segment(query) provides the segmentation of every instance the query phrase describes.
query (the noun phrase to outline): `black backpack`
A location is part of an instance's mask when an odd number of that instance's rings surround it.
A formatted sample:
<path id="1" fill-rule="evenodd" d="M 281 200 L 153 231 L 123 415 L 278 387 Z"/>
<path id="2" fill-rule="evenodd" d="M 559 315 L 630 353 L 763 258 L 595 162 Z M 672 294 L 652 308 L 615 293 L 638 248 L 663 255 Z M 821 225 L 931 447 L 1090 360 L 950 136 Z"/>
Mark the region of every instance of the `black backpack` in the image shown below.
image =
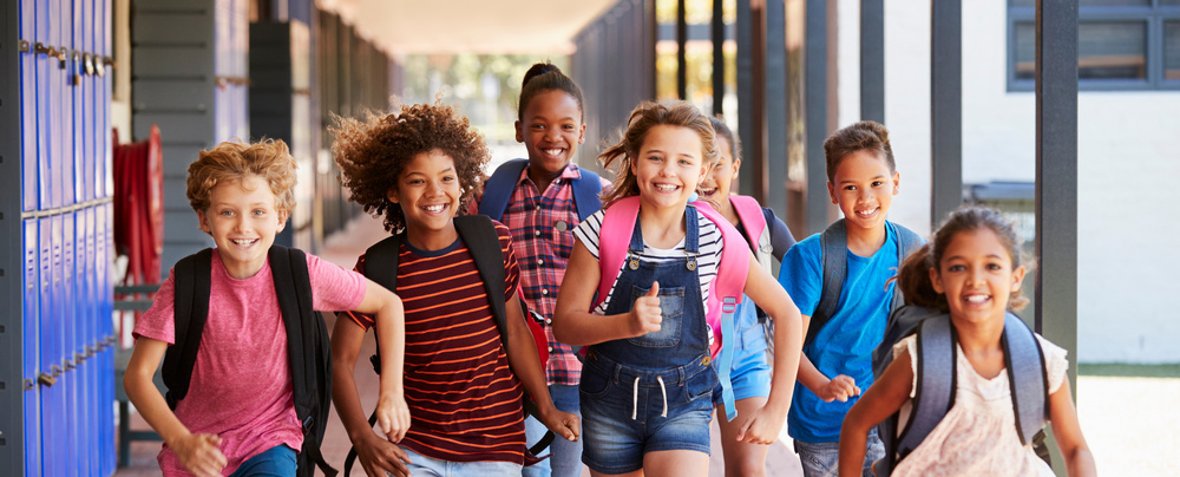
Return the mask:
<path id="1" fill-rule="evenodd" d="M 287 337 L 289 362 L 292 376 L 294 404 L 302 428 L 304 441 L 297 458 L 299 477 L 312 476 L 317 465 L 327 477 L 337 476 L 337 471 L 324 461 L 320 448 L 328 418 L 331 394 L 330 344 L 324 320 L 313 309 L 312 292 L 305 254 L 301 250 L 274 245 L 267 252 Z M 212 249 L 206 249 L 178 261 L 174 271 L 175 289 L 174 315 L 175 323 L 175 343 L 167 348 L 163 364 L 162 376 L 167 388 L 166 400 L 173 409 L 187 394 L 204 327 L 209 314 Z"/>
<path id="2" fill-rule="evenodd" d="M 918 446 L 953 406 L 956 386 L 956 351 L 957 339 L 949 316 L 944 312 L 908 304 L 891 313 L 885 339 L 874 353 L 874 369 L 878 378 L 892 360 L 892 345 L 910 335 L 917 335 L 916 388 L 910 418 L 904 429 L 898 432 L 899 416 L 895 413 L 878 426 L 879 435 L 885 447 L 885 457 L 874 465 L 875 475 L 888 476 L 898 463 Z M 1043 428 L 1048 418 L 1048 380 L 1045 372 L 1043 351 L 1032 330 L 1015 314 L 1007 313 L 1002 340 L 1005 363 L 1011 391 L 1017 433 L 1023 444 L 1033 443 L 1038 455 L 1047 456 L 1043 441 Z"/>
<path id="3" fill-rule="evenodd" d="M 500 240 L 492 220 L 484 215 L 455 216 L 453 220 L 459 236 L 469 250 L 484 285 L 505 352 L 508 350 L 508 321 L 503 287 L 505 282 L 504 258 L 500 245 Z M 365 268 L 362 272 L 369 279 L 396 293 L 397 273 L 401 242 L 405 239 L 401 234 L 395 234 L 369 247 L 365 253 Z M 536 444 L 526 449 L 526 465 L 539 462 L 545 458 L 535 457 L 550 445 L 555 437 L 552 431 L 547 431 L 543 438 Z M 350 449 L 345 461 L 344 474 L 349 475 L 357 456 L 355 446 Z M 369 358 L 375 373 L 381 374 L 379 351 L 378 345 L 377 352 Z M 536 414 L 536 408 L 527 397 L 523 401 L 525 416 Z M 376 409 L 367 420 L 371 428 L 376 422 Z M 522 299 L 522 316 L 529 316 Z"/>

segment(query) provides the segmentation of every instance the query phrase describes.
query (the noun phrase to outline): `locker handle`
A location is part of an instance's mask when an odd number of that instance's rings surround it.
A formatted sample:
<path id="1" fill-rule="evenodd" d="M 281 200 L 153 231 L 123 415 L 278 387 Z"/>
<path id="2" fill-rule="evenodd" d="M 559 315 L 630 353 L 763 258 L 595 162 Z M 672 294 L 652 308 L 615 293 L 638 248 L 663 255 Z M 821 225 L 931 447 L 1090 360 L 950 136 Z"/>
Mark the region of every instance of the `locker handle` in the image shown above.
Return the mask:
<path id="1" fill-rule="evenodd" d="M 20 40 L 18 44 L 18 48 L 19 52 L 24 53 L 26 53 L 30 51 L 30 44 L 28 40 Z"/>
<path id="2" fill-rule="evenodd" d="M 50 47 L 46 47 L 43 43 L 37 42 L 34 46 L 34 54 L 45 54 L 53 56 L 56 56 L 56 50 Z"/>
<path id="3" fill-rule="evenodd" d="M 94 64 L 94 60 L 92 55 L 87 52 L 84 56 L 84 66 L 85 74 L 89 76 L 94 75 L 95 69 Z"/>
<path id="4" fill-rule="evenodd" d="M 83 354 L 79 353 L 75 353 L 74 358 L 74 362 L 78 365 L 80 365 L 87 360 L 87 356 Z"/>
<path id="5" fill-rule="evenodd" d="M 74 360 L 68 358 L 63 360 L 63 367 L 65 371 L 69 371 L 75 369 L 76 369 L 76 364 Z"/>
<path id="6" fill-rule="evenodd" d="M 53 364 L 50 369 L 51 373 L 51 377 L 56 378 L 62 375 L 64 371 L 61 367 L 56 364 Z"/>
<path id="7" fill-rule="evenodd" d="M 105 66 L 103 61 L 98 61 L 97 56 L 96 58 L 95 65 L 95 69 L 99 77 L 105 77 Z"/>
<path id="8" fill-rule="evenodd" d="M 41 386 L 46 387 L 52 387 L 56 382 L 56 377 L 43 372 L 38 375 L 37 381 Z"/>
<path id="9" fill-rule="evenodd" d="M 24 391 L 30 391 L 36 388 L 37 383 L 32 379 L 27 378 L 23 380 L 23 385 Z"/>

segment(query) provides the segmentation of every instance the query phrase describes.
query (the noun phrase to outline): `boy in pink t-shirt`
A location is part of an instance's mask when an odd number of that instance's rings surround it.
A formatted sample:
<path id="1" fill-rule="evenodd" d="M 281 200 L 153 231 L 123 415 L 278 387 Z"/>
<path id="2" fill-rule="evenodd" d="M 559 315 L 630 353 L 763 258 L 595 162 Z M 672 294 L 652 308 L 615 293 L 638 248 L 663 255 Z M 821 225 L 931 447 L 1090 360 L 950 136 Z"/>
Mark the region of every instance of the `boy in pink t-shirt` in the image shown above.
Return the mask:
<path id="1" fill-rule="evenodd" d="M 175 269 L 161 287 L 151 308 L 137 321 L 134 333 L 137 340 L 123 383 L 132 402 L 165 442 L 158 459 L 163 475 L 246 475 L 269 472 L 265 475 L 296 475 L 296 452 L 303 447 L 304 433 L 296 411 L 286 332 L 268 256 L 276 234 L 282 230 L 294 204 L 295 163 L 282 141 L 267 141 L 249 145 L 225 143 L 205 152 L 189 168 L 187 195 L 198 216 L 201 229 L 212 236 L 217 247 L 211 257 L 208 310 L 186 395 L 171 408 L 151 380 L 169 346 L 175 343 Z M 404 318 L 402 304 L 394 294 L 359 275 L 306 254 L 314 311 L 354 310 L 376 314 L 383 365 L 394 371 L 382 374 L 378 414 L 383 430 L 392 441 L 401 440 L 410 422 L 401 382 L 404 347 Z"/>

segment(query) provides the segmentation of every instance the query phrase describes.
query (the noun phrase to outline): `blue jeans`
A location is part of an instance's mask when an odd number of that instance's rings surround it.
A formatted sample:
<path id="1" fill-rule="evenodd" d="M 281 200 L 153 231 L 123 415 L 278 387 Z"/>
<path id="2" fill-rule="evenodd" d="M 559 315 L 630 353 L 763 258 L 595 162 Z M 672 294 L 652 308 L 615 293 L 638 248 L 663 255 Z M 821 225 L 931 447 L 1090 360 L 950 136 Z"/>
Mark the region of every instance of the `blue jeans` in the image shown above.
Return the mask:
<path id="1" fill-rule="evenodd" d="M 247 460 L 235 470 L 231 477 L 291 477 L 296 475 L 297 466 L 296 459 L 296 452 L 285 445 L 278 445 Z"/>
<path id="2" fill-rule="evenodd" d="M 838 473 L 839 442 L 813 443 L 807 443 L 795 440 L 794 445 L 801 462 L 805 477 L 836 477 Z M 862 477 L 872 477 L 871 465 L 885 456 L 884 446 L 878 435 L 876 428 L 873 428 L 867 437 L 866 444 L 866 452 L 862 470 Z"/>
<path id="3" fill-rule="evenodd" d="M 548 450 L 550 457 L 543 461 L 533 465 L 525 467 L 522 476 L 527 477 L 581 477 L 583 466 L 581 462 L 582 450 L 582 439 L 571 442 L 560 436 L 555 436 L 554 440 Z M 558 410 L 575 414 L 580 416 L 579 391 L 576 385 L 554 385 L 549 386 L 550 393 L 553 401 Z M 548 429 L 531 415 L 526 421 L 526 428 L 527 440 L 530 445 L 537 442 L 545 433 Z"/>
<path id="4" fill-rule="evenodd" d="M 411 462 L 407 465 L 411 477 L 461 477 L 465 476 L 516 477 L 522 475 L 521 465 L 509 462 L 497 461 L 458 462 L 441 460 L 421 455 L 406 447 L 401 447 Z"/>

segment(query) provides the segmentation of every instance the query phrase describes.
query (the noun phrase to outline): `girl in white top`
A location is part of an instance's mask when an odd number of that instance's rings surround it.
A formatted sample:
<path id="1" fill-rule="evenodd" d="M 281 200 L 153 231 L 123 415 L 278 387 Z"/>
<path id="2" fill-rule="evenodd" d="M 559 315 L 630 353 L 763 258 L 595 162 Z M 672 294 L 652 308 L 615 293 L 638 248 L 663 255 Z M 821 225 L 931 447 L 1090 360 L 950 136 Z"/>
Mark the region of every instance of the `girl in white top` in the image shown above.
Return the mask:
<path id="1" fill-rule="evenodd" d="M 1018 436 L 1001 340 L 1007 310 L 1020 310 L 1028 301 L 1019 294 L 1026 269 L 1021 264 L 1014 227 L 995 210 L 971 206 L 952 213 L 927 244 L 905 261 L 898 275 L 899 285 L 910 303 L 948 310 L 956 336 L 956 386 L 953 406 L 915 450 L 895 465 L 892 476 L 995 475 L 1054 475 L 1050 468 Z M 900 341 L 893 347 L 894 361 L 847 415 L 840 437 L 840 476 L 860 476 L 867 433 L 871 428 L 898 411 L 903 422 L 908 418 L 916 386 L 916 345 L 914 335 Z M 1071 476 L 1096 475 L 1093 458 L 1081 431 L 1066 375 L 1066 351 L 1037 336 L 1043 351 L 1050 394 L 1047 405 L 1054 432 Z"/>

